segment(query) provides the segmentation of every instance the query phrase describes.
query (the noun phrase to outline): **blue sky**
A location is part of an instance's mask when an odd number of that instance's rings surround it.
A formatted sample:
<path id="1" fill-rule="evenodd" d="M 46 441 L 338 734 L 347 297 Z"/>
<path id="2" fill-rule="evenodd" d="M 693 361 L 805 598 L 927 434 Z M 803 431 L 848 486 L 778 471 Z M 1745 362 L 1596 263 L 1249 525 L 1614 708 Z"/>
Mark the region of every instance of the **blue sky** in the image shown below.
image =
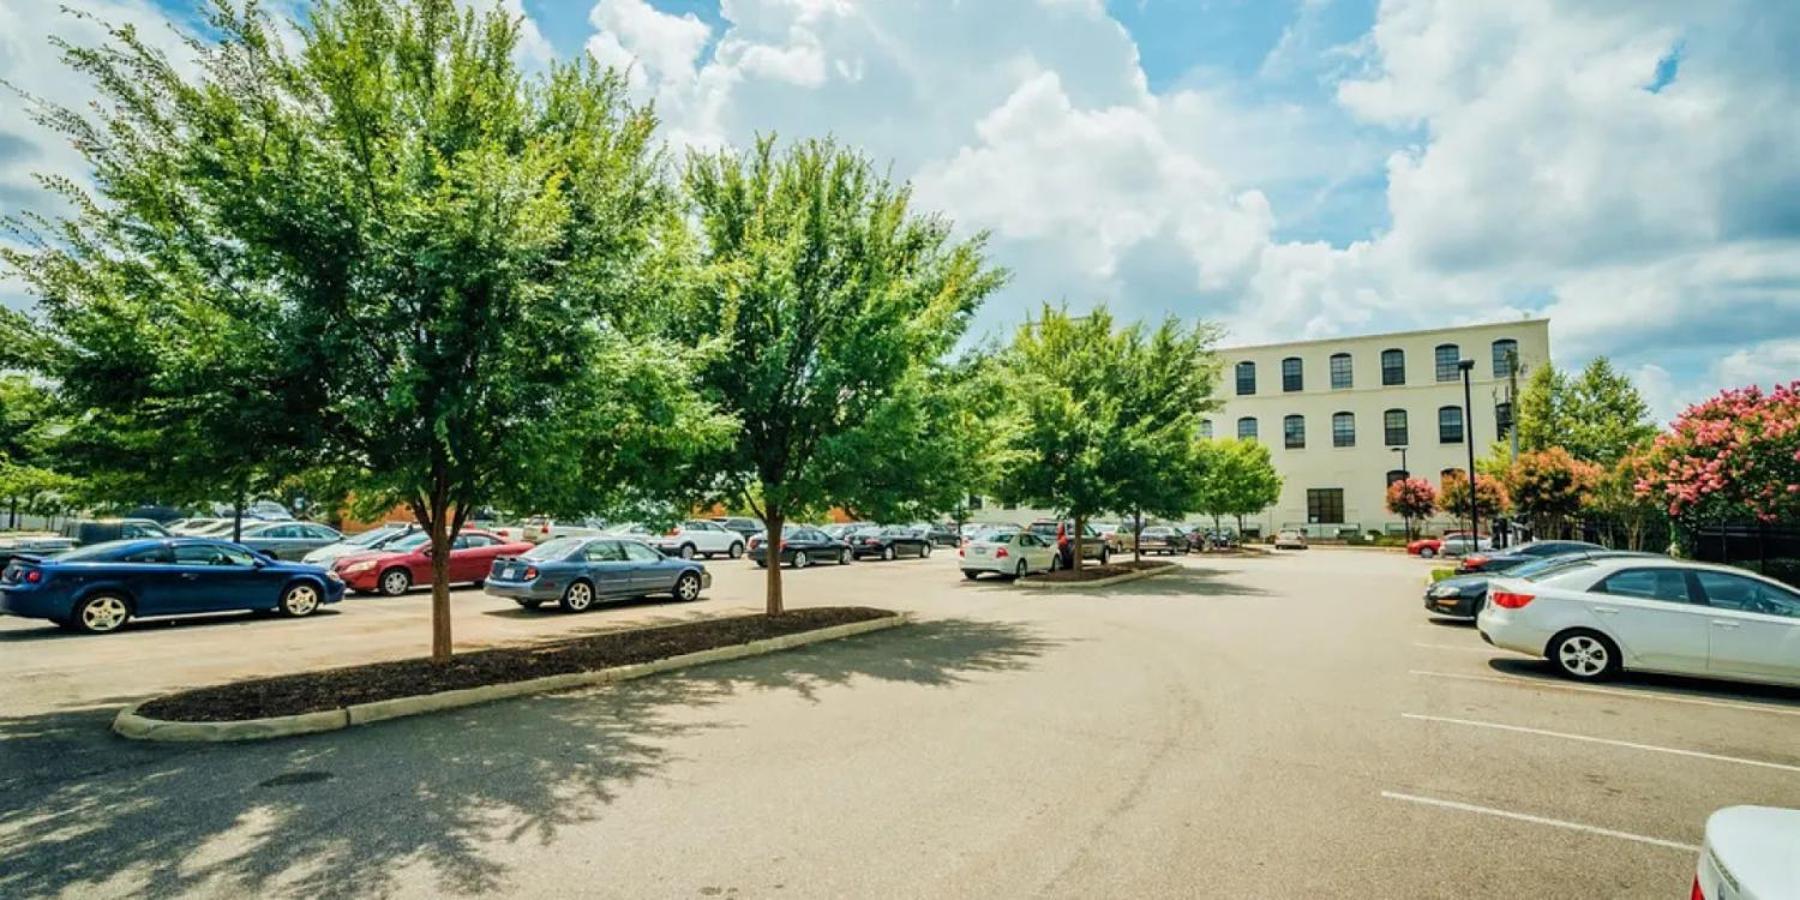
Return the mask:
<path id="1" fill-rule="evenodd" d="M 837 136 L 913 183 L 917 202 L 972 232 L 982 228 L 1013 282 L 985 308 L 978 327 L 1002 335 L 1038 302 L 1107 303 L 1127 316 L 1205 318 L 1224 323 L 1233 341 L 1256 342 L 1548 315 L 1557 363 L 1573 367 L 1603 353 L 1633 376 L 1662 417 L 1720 387 L 1800 378 L 1800 87 L 1800 7 L 1747 0 L 1708 3 L 1521 0 L 1500 4 L 1433 0 L 619 0 L 457 0 L 466 4 L 500 2 L 523 19 L 522 64 L 533 68 L 584 53 L 629 70 L 634 96 L 655 103 L 673 148 L 740 146 L 759 133 Z M 42 36 L 93 34 L 40 0 L 0 0 L 0 20 L 22 25 L 0 41 L 0 77 L 64 102 L 80 102 L 82 86 L 62 75 Z M 80 175 L 79 161 L 0 102 L 0 205 L 32 205 L 31 170 Z M 191 0 L 70 0 L 81 10 L 150 27 L 167 14 L 191 16 Z"/>

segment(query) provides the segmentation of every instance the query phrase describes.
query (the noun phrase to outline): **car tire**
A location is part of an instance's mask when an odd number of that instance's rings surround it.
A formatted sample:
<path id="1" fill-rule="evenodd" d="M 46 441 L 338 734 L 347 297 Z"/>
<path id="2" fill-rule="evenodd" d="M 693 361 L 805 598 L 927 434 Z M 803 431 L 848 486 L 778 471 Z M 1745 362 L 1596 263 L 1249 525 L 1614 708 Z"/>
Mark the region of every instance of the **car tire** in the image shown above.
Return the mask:
<path id="1" fill-rule="evenodd" d="M 744 553 L 744 545 L 740 542 L 735 542 L 730 547 L 727 554 L 729 558 L 735 560 L 741 558 Z"/>
<path id="2" fill-rule="evenodd" d="M 1048 571 L 1054 573 L 1061 570 L 1061 560 L 1060 555 L 1052 555 Z"/>
<path id="3" fill-rule="evenodd" d="M 964 578 L 969 581 L 976 581 L 979 577 L 981 573 L 977 571 L 964 569 L 962 573 Z"/>
<path id="4" fill-rule="evenodd" d="M 284 590 L 278 608 L 283 615 L 292 618 L 300 618 L 308 616 L 317 611 L 323 600 L 318 587 L 308 582 L 300 582 L 289 586 Z"/>
<path id="5" fill-rule="evenodd" d="M 932 555 L 933 547 L 930 543 L 924 545 L 921 551 L 921 558 L 928 558 Z"/>
<path id="6" fill-rule="evenodd" d="M 575 580 L 568 585 L 559 601 L 559 606 L 564 612 L 575 613 L 585 612 L 594 606 L 594 590 L 591 584 L 583 580 Z"/>
<path id="7" fill-rule="evenodd" d="M 1425 547 L 1420 549 L 1419 556 L 1423 559 L 1432 559 L 1437 553 L 1431 548 Z"/>
<path id="8" fill-rule="evenodd" d="M 383 572 L 378 580 L 379 591 L 382 595 L 391 597 L 405 594 L 412 587 L 412 579 L 409 571 L 403 568 L 394 568 Z"/>
<path id="9" fill-rule="evenodd" d="M 701 591 L 701 578 L 693 572 L 687 572 L 678 577 L 672 592 L 676 599 L 683 602 L 691 602 L 699 598 Z"/>
<path id="10" fill-rule="evenodd" d="M 1106 566 L 1109 562 L 1111 554 L 1107 551 L 1103 550 L 1099 558 L 1099 562 L 1101 566 Z"/>
<path id="11" fill-rule="evenodd" d="M 131 615 L 130 605 L 123 595 L 109 592 L 99 592 L 89 596 L 76 606 L 71 617 L 71 627 L 83 633 L 100 634 L 116 631 L 128 621 Z"/>
<path id="12" fill-rule="evenodd" d="M 804 569 L 811 563 L 805 551 L 796 551 L 793 557 L 792 564 L 793 568 L 798 569 Z"/>
<path id="13" fill-rule="evenodd" d="M 1015 569 L 1014 578 L 1016 579 L 1026 577 L 1029 573 L 1028 566 L 1025 560 L 1021 559 Z"/>
<path id="14" fill-rule="evenodd" d="M 1552 638 L 1546 650 L 1546 656 L 1562 676 L 1578 681 L 1594 682 L 1605 680 L 1617 674 L 1621 667 L 1620 652 L 1615 642 L 1598 632 L 1584 629 L 1571 629 Z"/>
<path id="15" fill-rule="evenodd" d="M 485 588 L 485 579 L 472 581 L 471 586 L 475 589 L 479 590 Z"/>
<path id="16" fill-rule="evenodd" d="M 847 548 L 839 551 L 838 562 L 841 565 L 848 565 L 852 563 L 854 559 L 854 555 Z"/>
<path id="17" fill-rule="evenodd" d="M 897 551 L 893 545 L 888 545 L 881 550 L 880 555 L 881 559 L 885 561 L 891 561 L 897 558 Z"/>
<path id="18" fill-rule="evenodd" d="M 765 569 L 768 567 L 768 563 L 765 561 L 756 561 L 756 567 Z"/>
<path id="19" fill-rule="evenodd" d="M 696 554 L 696 549 L 694 545 L 690 543 L 684 543 L 679 549 L 678 554 L 682 560 L 693 560 Z"/>

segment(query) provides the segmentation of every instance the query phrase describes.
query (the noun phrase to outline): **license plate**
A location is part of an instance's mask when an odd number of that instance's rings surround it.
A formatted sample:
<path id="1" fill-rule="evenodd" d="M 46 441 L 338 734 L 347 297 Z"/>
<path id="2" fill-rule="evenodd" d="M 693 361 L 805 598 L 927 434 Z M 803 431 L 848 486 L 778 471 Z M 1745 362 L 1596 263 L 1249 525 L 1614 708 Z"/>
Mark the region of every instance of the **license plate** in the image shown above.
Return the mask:
<path id="1" fill-rule="evenodd" d="M 973 555 L 980 556 L 988 555 L 988 550 L 985 548 L 972 548 Z"/>
<path id="2" fill-rule="evenodd" d="M 1443 598 L 1436 601 L 1437 605 L 1441 607 L 1455 607 L 1458 602 L 1456 598 Z"/>
<path id="3" fill-rule="evenodd" d="M 517 574 L 517 567 L 509 566 L 503 570 L 502 577 L 510 580 L 516 578 Z"/>

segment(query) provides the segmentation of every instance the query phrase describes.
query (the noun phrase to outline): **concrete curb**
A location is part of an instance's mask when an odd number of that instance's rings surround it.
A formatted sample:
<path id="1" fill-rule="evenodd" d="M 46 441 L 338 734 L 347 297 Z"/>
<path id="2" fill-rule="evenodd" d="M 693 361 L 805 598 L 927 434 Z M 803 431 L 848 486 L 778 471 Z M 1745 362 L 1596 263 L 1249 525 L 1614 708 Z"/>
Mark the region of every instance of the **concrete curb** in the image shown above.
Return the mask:
<path id="1" fill-rule="evenodd" d="M 223 722 L 188 722 L 151 719 L 137 714 L 145 701 L 123 708 L 115 718 L 112 729 L 126 739 L 166 742 L 226 742 L 256 740 L 315 733 L 528 695 L 626 681 L 664 672 L 782 651 L 805 645 L 888 629 L 911 622 L 911 613 L 899 614 L 706 650 L 653 661 L 588 672 L 569 673 L 521 681 L 350 705 L 339 709 L 270 718 Z"/>
<path id="2" fill-rule="evenodd" d="M 1016 580 L 1014 584 L 1045 590 L 1075 590 L 1109 586 L 1157 576 L 1185 568 L 1175 563 L 1155 568 L 1138 570 L 1101 579 L 1077 582 L 1048 582 L 1029 577 Z"/>

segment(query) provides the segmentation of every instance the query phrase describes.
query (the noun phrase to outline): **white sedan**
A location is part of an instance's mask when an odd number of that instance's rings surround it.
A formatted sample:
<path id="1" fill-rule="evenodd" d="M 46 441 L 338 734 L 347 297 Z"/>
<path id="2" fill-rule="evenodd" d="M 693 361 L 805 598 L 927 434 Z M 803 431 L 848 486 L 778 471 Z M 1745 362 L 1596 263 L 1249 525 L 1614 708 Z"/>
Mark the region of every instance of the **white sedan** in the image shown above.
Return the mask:
<path id="1" fill-rule="evenodd" d="M 1501 578 L 1490 581 L 1488 601 L 1476 620 L 1483 639 L 1498 647 L 1548 659 L 1566 676 L 1585 681 L 1601 680 L 1626 669 L 1651 671 L 1800 687 L 1800 593 L 1774 580 L 1730 567 L 1658 558 L 1624 557 L 1578 560 L 1545 569 L 1525 578 Z"/>
<path id="2" fill-rule="evenodd" d="M 1800 896 L 1800 810 L 1752 806 L 1735 806 L 1715 811 L 1709 818 L 1690 896 L 1696 900 L 1765 900 Z"/>
<path id="3" fill-rule="evenodd" d="M 1041 537 L 1028 531 L 993 530 L 980 534 L 959 549 L 960 564 L 965 578 L 973 581 L 985 572 L 1010 577 L 1022 577 L 1032 573 L 1057 571 L 1061 566 L 1061 557 L 1054 545 Z"/>

